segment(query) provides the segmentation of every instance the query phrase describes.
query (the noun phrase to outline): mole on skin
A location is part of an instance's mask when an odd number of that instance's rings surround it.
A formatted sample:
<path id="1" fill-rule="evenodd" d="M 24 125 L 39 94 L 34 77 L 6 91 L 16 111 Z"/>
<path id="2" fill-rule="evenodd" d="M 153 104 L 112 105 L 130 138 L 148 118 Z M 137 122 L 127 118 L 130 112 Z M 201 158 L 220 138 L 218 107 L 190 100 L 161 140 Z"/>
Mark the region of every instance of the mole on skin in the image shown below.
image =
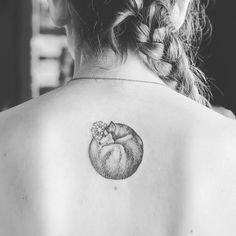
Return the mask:
<path id="1" fill-rule="evenodd" d="M 120 180 L 125 179 L 133 175 L 137 170 L 142 161 L 143 155 L 143 144 L 142 140 L 139 136 L 133 129 L 128 126 L 124 124 L 116 123 L 112 122 L 108 125 L 102 121 L 94 123 L 91 129 L 92 137 L 89 147 L 89 157 L 92 164 L 95 170 L 102 176 L 107 179 Z"/>

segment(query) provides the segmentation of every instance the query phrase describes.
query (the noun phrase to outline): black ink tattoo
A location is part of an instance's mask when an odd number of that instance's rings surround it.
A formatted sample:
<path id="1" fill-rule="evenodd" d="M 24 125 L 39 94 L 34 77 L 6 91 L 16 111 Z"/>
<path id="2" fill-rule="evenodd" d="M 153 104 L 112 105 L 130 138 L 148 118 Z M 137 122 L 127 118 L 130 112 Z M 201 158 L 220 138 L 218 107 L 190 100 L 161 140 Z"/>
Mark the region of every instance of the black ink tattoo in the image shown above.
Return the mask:
<path id="1" fill-rule="evenodd" d="M 125 179 L 129 177 L 135 173 L 139 166 L 142 161 L 143 155 L 143 143 L 141 139 L 138 135 L 133 129 L 126 125 L 112 122 L 108 125 L 101 121 L 94 123 L 91 130 L 93 138 L 89 146 L 89 157 L 92 164 L 96 171 L 102 176 L 108 179 L 112 179 L 117 180 Z"/>

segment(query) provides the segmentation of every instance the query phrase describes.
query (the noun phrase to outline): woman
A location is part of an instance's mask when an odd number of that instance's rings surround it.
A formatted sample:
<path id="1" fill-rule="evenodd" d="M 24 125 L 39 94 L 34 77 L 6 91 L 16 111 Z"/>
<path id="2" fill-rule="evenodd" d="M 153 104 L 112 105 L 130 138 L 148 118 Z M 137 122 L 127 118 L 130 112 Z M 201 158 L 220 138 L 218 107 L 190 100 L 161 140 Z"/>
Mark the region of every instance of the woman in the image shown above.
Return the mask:
<path id="1" fill-rule="evenodd" d="M 38 235 L 42 236 L 107 235 L 154 235 L 170 236 L 201 235 L 235 235 L 236 193 L 235 187 L 236 181 L 236 127 L 234 122 L 214 112 L 208 108 L 205 85 L 200 72 L 194 67 L 192 55 L 197 51 L 190 51 L 197 47 L 191 39 L 199 37 L 201 33 L 200 17 L 204 12 L 197 0 L 52 0 L 48 0 L 52 18 L 56 25 L 66 28 L 70 50 L 75 60 L 75 79 L 63 87 L 1 114 L 0 119 L 0 187 L 0 235 Z"/>

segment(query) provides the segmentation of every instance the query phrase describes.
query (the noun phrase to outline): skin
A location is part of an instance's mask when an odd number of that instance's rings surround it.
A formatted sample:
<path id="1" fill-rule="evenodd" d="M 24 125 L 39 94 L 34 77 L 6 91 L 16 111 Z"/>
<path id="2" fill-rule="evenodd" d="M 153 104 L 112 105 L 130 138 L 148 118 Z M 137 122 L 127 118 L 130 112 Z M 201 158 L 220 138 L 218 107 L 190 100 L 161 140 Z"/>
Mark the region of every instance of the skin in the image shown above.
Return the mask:
<path id="1" fill-rule="evenodd" d="M 236 181 L 236 126 L 234 121 L 212 111 L 177 93 L 167 86 L 142 83 L 101 80 L 80 80 L 74 81 L 63 87 L 0 114 L 0 235 L 13 236 L 30 235 L 41 236 L 68 236 L 83 235 L 106 236 L 110 235 L 139 236 L 147 235 L 180 236 L 194 235 L 205 236 L 235 235 L 236 197 L 235 185 Z M 124 181 L 113 181 L 105 179 L 95 172 L 88 158 L 88 146 L 91 139 L 90 127 L 97 120 L 118 122 L 129 125 L 139 134 L 144 143 L 144 154 L 142 164 L 134 175 Z M 118 77 L 139 80 L 163 82 L 144 66 L 132 52 L 129 53 L 126 63 L 121 65 L 116 64 L 108 70 L 101 70 L 99 65 L 107 65 L 107 57 L 111 63 L 115 62 L 114 56 L 109 50 L 100 62 L 91 57 L 89 63 L 84 63 L 80 68 L 80 51 L 74 51 L 76 67 L 75 76 Z M 60 4 L 55 7 L 52 3 L 50 12 L 57 12 L 57 17 L 65 19 L 63 9 Z M 69 43 L 74 41 L 73 34 L 68 33 Z M 71 29 L 68 18 L 66 27 Z M 62 0 L 57 3 L 65 4 Z M 75 48 L 71 43 L 70 48 Z"/>

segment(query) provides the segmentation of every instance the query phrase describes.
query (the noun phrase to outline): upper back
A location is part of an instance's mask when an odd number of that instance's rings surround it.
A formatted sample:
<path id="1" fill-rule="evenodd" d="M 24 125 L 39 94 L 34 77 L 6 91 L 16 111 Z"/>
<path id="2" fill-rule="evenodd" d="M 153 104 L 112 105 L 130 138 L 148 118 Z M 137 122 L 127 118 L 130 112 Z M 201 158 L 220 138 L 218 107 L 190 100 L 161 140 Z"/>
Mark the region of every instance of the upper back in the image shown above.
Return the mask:
<path id="1" fill-rule="evenodd" d="M 0 199 L 4 204 L 0 205 L 1 212 L 7 212 L 15 223 L 14 229 L 9 226 L 10 222 L 6 217 L 3 229 L 4 235 L 58 235 L 59 232 L 66 235 L 142 235 L 188 235 L 188 227 L 194 227 L 202 236 L 210 232 L 204 224 L 211 223 L 220 218 L 212 220 L 213 206 L 218 206 L 219 210 L 221 201 L 226 193 L 219 193 L 217 186 L 209 187 L 211 182 L 215 178 L 223 185 L 224 180 L 222 174 L 227 171 L 228 178 L 236 180 L 233 171 L 235 151 L 232 144 L 236 139 L 235 126 L 233 122 L 162 86 L 134 83 L 107 81 L 80 81 L 78 84 L 74 83 L 1 114 L 0 119 L 0 138 L 1 186 Z M 105 124 L 114 123 L 129 127 L 140 137 L 143 147 L 142 159 L 141 163 L 131 176 L 122 180 L 107 179 L 96 171 L 90 159 L 90 145 L 93 138 L 91 131 L 93 123 L 102 120 Z M 211 202 L 208 213 L 203 213 L 207 220 L 203 223 L 199 217 L 200 212 Z M 206 200 L 202 199 L 201 187 L 209 190 L 206 194 Z M 212 193 L 220 196 L 213 201 L 209 199 Z M 225 209 L 230 208 L 235 202 L 231 200 Z M 214 232 L 220 232 L 218 227 Z"/>

